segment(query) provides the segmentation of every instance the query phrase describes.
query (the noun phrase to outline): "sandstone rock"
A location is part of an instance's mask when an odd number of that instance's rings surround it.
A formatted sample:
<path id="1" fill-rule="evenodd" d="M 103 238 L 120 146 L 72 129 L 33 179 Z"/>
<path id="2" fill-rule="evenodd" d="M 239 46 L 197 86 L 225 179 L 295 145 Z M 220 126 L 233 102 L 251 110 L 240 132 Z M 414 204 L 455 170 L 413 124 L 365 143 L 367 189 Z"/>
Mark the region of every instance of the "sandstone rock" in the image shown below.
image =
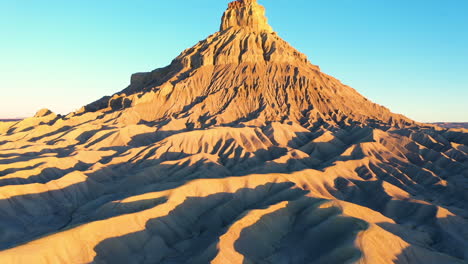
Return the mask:
<path id="1" fill-rule="evenodd" d="M 270 25 L 269 25 L 265 16 L 265 8 L 258 4 L 256 0 L 236 0 L 238 1 L 231 2 L 223 16 L 220 31 L 226 30 L 232 28 L 242 28 L 253 31 L 258 32 L 262 32 L 272 33 L 273 31 Z"/>
<path id="2" fill-rule="evenodd" d="M 271 30 L 264 13 L 265 9 L 253 0 L 240 0 L 231 3 L 221 19 L 221 30 L 181 53 L 169 66 L 146 73 L 133 74 L 131 86 L 114 96 L 126 101 L 130 111 L 135 112 L 141 118 L 149 122 L 163 119 L 167 116 L 187 116 L 194 127 L 202 127 L 209 123 L 216 123 L 217 125 L 230 124 L 239 120 L 257 122 L 289 121 L 299 122 L 306 120 L 310 127 L 316 123 L 325 122 L 333 126 L 343 122 L 349 124 L 354 122 L 384 126 L 393 125 L 406 126 L 415 122 L 401 115 L 392 113 L 386 108 L 371 102 L 351 88 L 343 84 L 334 78 L 321 72 L 319 67 L 310 63 L 306 56 L 295 49 Z M 87 106 L 88 111 L 120 109 L 121 104 L 116 108 L 110 107 L 109 98 L 104 98 Z M 161 91 L 151 95 L 151 100 L 147 92 L 153 89 Z"/>
<path id="3" fill-rule="evenodd" d="M 35 114 L 34 118 L 35 117 L 43 117 L 47 116 L 51 114 L 52 114 L 54 113 L 50 110 L 45 108 L 40 110 Z"/>

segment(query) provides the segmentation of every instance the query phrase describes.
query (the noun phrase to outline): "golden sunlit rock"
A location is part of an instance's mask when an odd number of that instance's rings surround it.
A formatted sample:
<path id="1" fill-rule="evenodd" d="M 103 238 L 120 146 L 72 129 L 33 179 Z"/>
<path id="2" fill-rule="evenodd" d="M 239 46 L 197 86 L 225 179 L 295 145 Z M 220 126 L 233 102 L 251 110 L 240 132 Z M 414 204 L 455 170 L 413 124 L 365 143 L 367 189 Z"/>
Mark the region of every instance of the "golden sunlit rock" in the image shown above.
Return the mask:
<path id="1" fill-rule="evenodd" d="M 256 0 L 239 0 L 229 3 L 228 8 L 222 17 L 222 21 L 220 29 L 221 31 L 226 30 L 232 28 L 245 28 L 254 31 L 259 32 L 263 31 L 265 32 L 272 33 L 273 31 L 271 27 L 268 23 L 265 14 L 265 8 L 259 5 Z"/>

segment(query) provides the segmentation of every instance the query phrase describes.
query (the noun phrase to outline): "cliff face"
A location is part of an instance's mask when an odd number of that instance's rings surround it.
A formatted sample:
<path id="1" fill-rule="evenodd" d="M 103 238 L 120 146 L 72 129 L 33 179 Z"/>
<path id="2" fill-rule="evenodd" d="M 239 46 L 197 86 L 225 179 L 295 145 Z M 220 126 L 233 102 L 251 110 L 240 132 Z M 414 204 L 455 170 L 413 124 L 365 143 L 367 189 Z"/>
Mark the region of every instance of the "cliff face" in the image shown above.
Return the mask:
<path id="1" fill-rule="evenodd" d="M 220 29 L 221 31 L 226 30 L 232 28 L 242 28 L 250 30 L 257 32 L 264 32 L 271 33 L 274 31 L 268 23 L 265 14 L 265 9 L 261 6 L 254 0 L 239 0 L 230 3 L 226 11 L 223 16 Z"/>
<path id="2" fill-rule="evenodd" d="M 31 118 L 12 122 L 0 122 L 0 263 L 277 263 L 446 264 L 466 263 L 468 243 L 468 184 L 468 131 L 463 129 L 453 130 L 417 123 L 371 102 L 354 90 L 322 72 L 303 55 L 283 40 L 268 26 L 263 7 L 253 0 L 239 0 L 230 4 L 222 19 L 221 30 L 183 52 L 167 67 L 133 75 L 130 86 L 122 91 L 86 106 L 81 111 L 61 117 L 44 108 Z"/>
<path id="3" fill-rule="evenodd" d="M 267 23 L 264 8 L 255 1 L 247 0 L 232 2 L 222 17 L 221 30 L 183 52 L 167 67 L 148 73 L 141 73 L 133 75 L 131 86 L 110 98 L 104 98 L 86 107 L 83 111 L 98 111 L 121 110 L 143 121 L 168 120 L 174 117 L 183 118 L 195 128 L 238 123 L 246 123 L 259 125 L 274 121 L 302 123 L 306 127 L 327 123 L 332 126 L 356 123 L 378 126 L 407 126 L 415 123 L 406 117 L 392 113 L 387 109 L 371 102 L 354 90 L 320 71 L 319 67 L 311 64 L 305 55 L 295 49 L 277 35 Z"/>

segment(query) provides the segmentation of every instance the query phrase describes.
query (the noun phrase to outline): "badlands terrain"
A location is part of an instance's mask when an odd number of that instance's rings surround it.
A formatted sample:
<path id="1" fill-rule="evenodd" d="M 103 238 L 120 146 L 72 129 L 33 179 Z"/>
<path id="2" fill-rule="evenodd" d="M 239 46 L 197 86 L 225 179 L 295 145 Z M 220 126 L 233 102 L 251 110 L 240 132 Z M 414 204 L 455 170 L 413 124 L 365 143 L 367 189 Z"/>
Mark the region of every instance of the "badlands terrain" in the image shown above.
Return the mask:
<path id="1" fill-rule="evenodd" d="M 433 124 L 437 125 L 441 127 L 448 128 L 454 128 L 456 129 L 461 128 L 468 129 L 468 122 L 439 122 Z"/>
<path id="2" fill-rule="evenodd" d="M 279 37 L 268 24 L 263 7 L 254 0 L 238 0 L 230 4 L 222 18 L 220 30 L 183 52 L 166 67 L 151 72 L 134 74 L 128 87 L 122 91 L 89 104 L 78 111 L 64 116 L 57 115 L 46 109 L 39 111 L 36 116 L 19 121 L 0 122 L 0 263 L 288 263 L 445 264 L 468 263 L 468 129 L 453 130 L 419 123 L 371 102 L 356 91 L 323 72 L 305 56 Z"/>

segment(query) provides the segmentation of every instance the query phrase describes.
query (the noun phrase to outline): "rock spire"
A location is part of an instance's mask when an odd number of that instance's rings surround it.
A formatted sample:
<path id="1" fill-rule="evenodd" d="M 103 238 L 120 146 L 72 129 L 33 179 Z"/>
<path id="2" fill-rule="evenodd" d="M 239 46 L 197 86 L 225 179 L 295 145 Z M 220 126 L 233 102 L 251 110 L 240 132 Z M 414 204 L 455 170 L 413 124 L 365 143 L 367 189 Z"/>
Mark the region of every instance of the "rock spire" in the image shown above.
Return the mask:
<path id="1" fill-rule="evenodd" d="M 223 15 L 220 30 L 222 31 L 231 28 L 245 28 L 249 29 L 253 31 L 263 32 L 267 32 L 271 33 L 273 30 L 267 21 L 265 14 L 265 8 L 258 4 L 256 0 L 238 0 L 233 2 L 229 3 L 228 8 Z"/>

